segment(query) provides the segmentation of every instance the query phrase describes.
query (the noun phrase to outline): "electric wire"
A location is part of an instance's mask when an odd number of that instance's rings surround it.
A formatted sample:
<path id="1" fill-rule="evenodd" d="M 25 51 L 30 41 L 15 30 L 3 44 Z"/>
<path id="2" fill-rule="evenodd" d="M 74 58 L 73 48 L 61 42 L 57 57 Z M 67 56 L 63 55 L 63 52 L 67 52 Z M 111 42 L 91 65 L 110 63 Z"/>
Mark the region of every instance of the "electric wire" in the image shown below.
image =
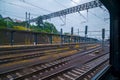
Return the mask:
<path id="1" fill-rule="evenodd" d="M 67 7 L 56 0 L 54 0 L 56 3 L 65 8 L 67 8 Z"/>
<path id="2" fill-rule="evenodd" d="M 52 13 L 52 11 L 45 9 L 41 7 L 35 5 L 31 3 L 24 1 L 22 1 L 22 2 L 34 7 L 35 7 L 42 10 L 50 13 L 51 11 Z"/>
<path id="3" fill-rule="evenodd" d="M 0 10 L 2 12 L 5 14 L 8 14 L 17 18 L 25 19 L 23 18 L 25 17 L 21 17 L 12 13 L 11 13 L 8 11 L 4 11 Z"/>
<path id="4" fill-rule="evenodd" d="M 4 0 L 0 0 L 1 1 L 10 5 L 16 6 L 24 9 L 25 11 L 26 9 L 26 8 L 18 4 L 10 3 L 12 2 L 7 2 Z"/>

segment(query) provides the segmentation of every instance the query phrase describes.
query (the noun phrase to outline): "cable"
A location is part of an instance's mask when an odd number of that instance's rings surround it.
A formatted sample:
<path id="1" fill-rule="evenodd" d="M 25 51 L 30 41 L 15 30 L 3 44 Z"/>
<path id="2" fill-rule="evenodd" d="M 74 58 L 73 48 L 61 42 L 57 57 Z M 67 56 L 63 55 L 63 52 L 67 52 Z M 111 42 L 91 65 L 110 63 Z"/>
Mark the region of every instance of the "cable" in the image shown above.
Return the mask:
<path id="1" fill-rule="evenodd" d="M 6 14 L 13 15 L 15 17 L 19 18 L 24 19 L 24 17 L 21 17 L 13 14 L 7 13 L 3 13 Z M 4 11 L 0 10 L 0 11 L 4 12 L 8 12 L 9 11 Z"/>
<path id="2" fill-rule="evenodd" d="M 67 8 L 67 7 L 56 0 L 54 0 L 55 2 L 63 7 Z"/>
<path id="3" fill-rule="evenodd" d="M 81 16 L 87 21 L 86 17 L 81 14 L 80 11 L 78 12 L 80 15 Z"/>
<path id="4" fill-rule="evenodd" d="M 87 21 L 86 17 L 79 12 L 81 11 L 78 12 L 80 15 L 81 16 Z M 72 0 L 69 0 L 78 5 L 80 5 L 78 3 Z"/>
<path id="5" fill-rule="evenodd" d="M 60 15 L 59 19 L 60 18 L 63 23 L 63 24 L 60 25 L 63 26 L 66 24 L 66 15 L 65 18 L 65 22 L 61 17 Z"/>
<path id="6" fill-rule="evenodd" d="M 101 31 L 87 31 L 90 32 L 103 32 Z M 109 32 L 111 30 L 106 30 L 104 31 Z M 84 31 L 78 31 L 81 32 L 86 32 Z"/>
<path id="7" fill-rule="evenodd" d="M 5 10 L 6 11 L 1 10 L 0 11 L 9 13 L 14 14 L 16 12 L 13 12 Z M 31 15 L 38 16 L 41 14 L 37 14 L 31 13 Z M 22 19 L 24 18 L 22 17 L 17 17 Z"/>
<path id="8" fill-rule="evenodd" d="M 9 2 L 8 2 L 1 0 L 1 1 L 10 5 L 12 5 L 20 7 L 26 10 L 25 7 L 23 7 L 20 5 Z"/>
<path id="9" fill-rule="evenodd" d="M 56 0 L 54 0 L 55 2 L 63 7 L 68 8 L 66 6 L 60 3 Z M 80 15 L 81 16 L 85 19 L 87 19 L 79 12 L 78 12 Z M 69 18 L 68 20 L 70 20 L 72 22 Z M 77 4 L 77 3 L 76 2 L 76 4 Z M 63 20 L 62 19 L 62 21 L 63 21 Z"/>
<path id="10" fill-rule="evenodd" d="M 78 3 L 72 0 L 69 0 L 76 4 L 78 5 Z"/>
<path id="11" fill-rule="evenodd" d="M 93 13 L 89 11 L 90 13 L 98 18 L 99 18 L 103 20 L 102 18 Z M 76 4 L 78 5 L 78 3 L 72 0 L 69 0 Z M 105 11 L 108 11 L 102 7 L 99 7 Z"/>
<path id="12" fill-rule="evenodd" d="M 31 3 L 29 3 L 25 1 L 20 1 L 22 2 L 32 6 L 40 9 L 47 12 L 52 12 L 52 11 L 42 8 Z"/>
<path id="13" fill-rule="evenodd" d="M 90 11 L 88 12 L 90 13 L 96 17 L 102 20 L 103 20 L 103 19 Z"/>
<path id="14" fill-rule="evenodd" d="M 31 13 L 31 15 L 38 16 L 41 14 L 37 14 Z M 13 12 L 5 10 L 4 12 L 14 13 L 16 12 Z M 1 11 L 2 11 L 4 10 L 0 10 Z"/>
<path id="15" fill-rule="evenodd" d="M 9 5 L 17 6 L 17 7 L 23 8 L 24 10 L 26 10 L 26 8 L 20 5 L 9 2 L 8 2 L 1 0 L 2 2 L 9 4 Z M 33 7 L 36 7 L 45 11 L 50 12 L 50 11 L 46 10 L 46 9 L 39 7 L 29 3 L 26 3 L 26 4 L 33 6 Z M 25 2 L 24 2 L 25 3 Z M 27 10 L 28 10 L 28 9 Z"/>

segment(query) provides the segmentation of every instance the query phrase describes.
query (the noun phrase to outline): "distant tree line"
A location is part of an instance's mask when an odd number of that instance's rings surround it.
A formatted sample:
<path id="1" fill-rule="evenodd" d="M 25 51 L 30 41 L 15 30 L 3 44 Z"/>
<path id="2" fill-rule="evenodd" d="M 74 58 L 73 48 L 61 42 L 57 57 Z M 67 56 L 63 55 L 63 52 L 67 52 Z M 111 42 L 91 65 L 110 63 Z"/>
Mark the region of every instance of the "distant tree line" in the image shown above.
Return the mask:
<path id="1" fill-rule="evenodd" d="M 54 25 L 54 24 L 47 22 L 43 22 L 43 25 L 38 26 L 36 25 L 29 25 L 29 27 L 28 27 L 30 31 L 36 32 L 40 32 L 51 33 L 56 33 L 57 35 L 58 32 L 55 26 Z M 0 18 L 0 29 L 9 29 L 22 30 L 28 30 L 26 26 L 26 22 L 16 22 L 10 21 L 6 21 L 2 18 L 1 20 Z"/>

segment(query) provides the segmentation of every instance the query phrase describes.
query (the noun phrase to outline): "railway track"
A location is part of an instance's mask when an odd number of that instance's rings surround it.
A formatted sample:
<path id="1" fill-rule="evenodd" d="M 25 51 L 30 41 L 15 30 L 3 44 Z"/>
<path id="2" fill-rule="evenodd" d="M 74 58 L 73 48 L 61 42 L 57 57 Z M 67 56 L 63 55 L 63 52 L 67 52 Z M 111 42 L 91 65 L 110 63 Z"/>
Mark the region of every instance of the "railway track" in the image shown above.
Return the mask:
<path id="1" fill-rule="evenodd" d="M 41 51 L 46 50 L 57 49 L 66 47 L 70 47 L 73 46 L 74 48 L 75 44 L 62 44 L 64 45 L 52 45 L 38 46 L 30 46 L 16 47 L 4 48 L 0 48 L 0 55 L 6 55 L 13 54 L 22 53 L 20 54 L 30 52 Z M 78 44 L 75 45 L 79 46 L 80 45 L 81 48 L 85 47 L 84 46 L 83 44 Z M 87 44 L 89 45 L 85 45 L 88 46 L 94 45 L 93 46 L 98 44 Z M 82 46 L 81 47 L 81 45 L 82 45 Z"/>
<path id="2" fill-rule="evenodd" d="M 74 68 L 78 65 L 78 62 L 75 66 L 75 64 L 71 66 L 70 65 L 66 67 L 64 67 L 64 69 L 59 68 L 59 66 L 57 67 L 58 71 L 57 70 L 55 71 L 50 71 L 50 75 L 48 72 L 41 75 L 40 74 L 36 75 L 38 74 L 35 74 L 30 77 L 24 79 L 27 80 L 34 80 L 32 79 L 38 80 L 83 80 L 84 79 L 83 76 L 89 72 L 89 71 L 95 67 L 97 67 L 95 65 L 95 63 L 93 67 L 91 66 L 90 68 L 89 64 L 87 67 L 85 64 L 85 66 L 82 64 L 84 67 L 81 68 L 81 67 Z M 76 74 L 71 72 L 73 70 L 77 70 L 75 69 L 79 70 L 79 74 L 77 76 Z M 59 79 L 58 78 L 56 79 L 57 78 L 53 76 L 57 76 L 58 74 L 59 77 L 60 78 L 62 79 Z M 61 74 L 63 76 L 61 77 L 60 76 Z M 99 61 L 96 62 L 99 63 Z M 81 65 L 80 62 L 79 64 Z M 87 80 L 86 78 L 85 80 Z"/>
<path id="3" fill-rule="evenodd" d="M 93 49 L 95 50 L 91 50 L 82 54 L 78 54 L 67 57 L 62 57 L 58 59 L 48 62 L 46 62 L 39 64 L 30 66 L 26 68 L 26 67 L 17 68 L 13 70 L 1 73 L 0 75 L 0 79 L 3 80 L 19 80 L 23 79 L 21 80 L 28 79 L 29 80 L 30 78 L 31 80 L 36 77 L 36 75 L 40 75 L 39 76 L 49 72 L 49 71 L 53 71 L 57 69 L 59 67 L 63 69 L 67 69 L 63 67 L 66 66 L 70 66 L 72 68 L 76 66 L 71 65 L 71 66 L 69 65 L 73 62 L 77 60 L 74 58 L 76 58 L 80 57 L 89 53 L 93 53 L 91 52 L 95 51 L 99 49 Z M 31 79 L 31 75 L 33 78 Z"/>
<path id="4" fill-rule="evenodd" d="M 53 49 L 45 51 L 38 51 L 27 53 L 21 54 L 17 54 L 9 55 L 11 54 L 4 56 L 6 55 L 0 56 L 0 64 L 5 64 L 9 62 L 17 61 L 29 59 L 35 58 L 47 55 L 50 55 L 50 53 L 56 54 L 57 53 L 66 52 L 72 49 L 66 48 L 62 48 L 60 49 L 54 49 L 53 51 Z"/>
<path id="5" fill-rule="evenodd" d="M 47 51 L 47 48 L 41 48 L 35 49 L 31 49 L 25 50 L 27 51 L 23 50 L 17 50 L 18 51 L 16 52 L 17 54 L 14 54 L 14 53 L 16 50 L 14 52 L 14 50 L 9 52 L 7 50 L 8 53 L 3 55 L 4 54 L 1 55 L 0 58 L 0 64 L 5 64 L 9 62 L 11 62 L 23 60 L 30 59 L 43 56 L 48 55 L 54 54 L 61 53 L 74 50 L 78 50 L 78 51 L 82 49 L 83 47 L 84 49 L 84 46 L 80 48 L 78 47 L 72 48 L 72 49 L 68 47 L 51 47 L 51 50 L 49 46 Z M 86 47 L 90 48 L 88 47 L 94 46 L 96 45 L 89 45 Z M 6 52 L 6 51 L 3 51 L 3 53 Z M 26 52 L 24 52 L 22 51 L 24 51 Z M 21 53 L 17 53 L 19 52 Z M 22 54 L 21 52 L 23 52 Z M 31 51 L 33 52 L 30 52 Z"/>
<path id="6" fill-rule="evenodd" d="M 80 66 L 76 67 L 75 67 L 71 69 L 67 69 L 58 73 L 55 74 L 55 73 L 44 77 L 38 80 L 91 80 L 91 79 L 95 74 L 101 70 L 107 65 L 109 64 L 109 55 L 107 54 L 105 55 L 100 57 L 85 64 L 79 67 Z"/>

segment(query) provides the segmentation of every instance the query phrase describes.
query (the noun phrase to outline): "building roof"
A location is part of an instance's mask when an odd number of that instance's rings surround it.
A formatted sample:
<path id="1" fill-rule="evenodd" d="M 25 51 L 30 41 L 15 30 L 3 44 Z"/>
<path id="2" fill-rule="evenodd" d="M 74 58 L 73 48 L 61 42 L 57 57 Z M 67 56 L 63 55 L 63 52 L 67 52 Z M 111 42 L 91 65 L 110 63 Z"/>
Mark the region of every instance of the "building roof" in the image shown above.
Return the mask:
<path id="1" fill-rule="evenodd" d="M 4 21 L 9 21 L 13 22 L 13 21 L 10 17 L 6 17 L 2 19 L 6 20 Z"/>

